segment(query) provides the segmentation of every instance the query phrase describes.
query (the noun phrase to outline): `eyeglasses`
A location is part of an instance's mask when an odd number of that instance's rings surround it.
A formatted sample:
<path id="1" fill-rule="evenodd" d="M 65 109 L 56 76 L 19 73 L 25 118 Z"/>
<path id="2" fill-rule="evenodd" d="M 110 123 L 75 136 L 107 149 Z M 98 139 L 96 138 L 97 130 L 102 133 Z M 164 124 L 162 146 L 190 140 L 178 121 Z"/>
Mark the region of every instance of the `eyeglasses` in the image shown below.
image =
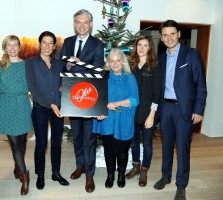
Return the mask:
<path id="1" fill-rule="evenodd" d="M 84 22 L 79 21 L 75 21 L 75 24 L 79 26 L 82 25 L 87 26 L 91 23 L 88 21 L 82 21 Z"/>

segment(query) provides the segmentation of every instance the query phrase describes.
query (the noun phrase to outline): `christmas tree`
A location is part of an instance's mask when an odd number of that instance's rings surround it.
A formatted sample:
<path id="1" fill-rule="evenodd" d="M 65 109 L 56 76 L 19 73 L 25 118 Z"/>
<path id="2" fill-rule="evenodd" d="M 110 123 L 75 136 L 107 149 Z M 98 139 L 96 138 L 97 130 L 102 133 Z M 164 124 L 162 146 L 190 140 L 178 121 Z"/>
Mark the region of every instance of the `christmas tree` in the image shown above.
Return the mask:
<path id="1" fill-rule="evenodd" d="M 131 47 L 134 43 L 136 39 L 140 34 L 143 30 L 139 31 L 134 34 L 132 34 L 132 32 L 126 28 L 126 20 L 132 9 L 129 5 L 129 0 L 94 0 L 102 2 L 103 6 L 102 11 L 102 15 L 104 19 L 107 18 L 107 26 L 103 25 L 102 25 L 104 29 L 102 30 L 97 30 L 98 32 L 95 36 L 104 42 L 106 50 L 105 53 L 106 56 L 108 54 L 111 48 L 119 48 L 125 53 L 130 53 L 131 49 Z M 110 6 L 109 11 L 109 13 L 107 10 L 105 6 L 106 5 Z"/>

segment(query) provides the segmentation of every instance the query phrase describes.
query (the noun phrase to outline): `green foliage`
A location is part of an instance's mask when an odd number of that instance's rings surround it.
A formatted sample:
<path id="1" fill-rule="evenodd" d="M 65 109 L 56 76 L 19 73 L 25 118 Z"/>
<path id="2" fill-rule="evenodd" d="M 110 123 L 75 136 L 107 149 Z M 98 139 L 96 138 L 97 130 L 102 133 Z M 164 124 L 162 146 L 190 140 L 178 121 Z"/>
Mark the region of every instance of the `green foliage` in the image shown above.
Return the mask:
<path id="1" fill-rule="evenodd" d="M 63 133 L 64 137 L 67 139 L 68 143 L 74 144 L 73 143 L 73 139 L 72 130 L 66 126 L 64 126 Z"/>
<path id="2" fill-rule="evenodd" d="M 97 135 L 96 137 L 97 141 L 96 147 L 97 149 L 101 146 L 103 146 L 102 137 L 101 135 Z"/>
<path id="3" fill-rule="evenodd" d="M 131 48 L 133 45 L 136 39 L 140 34 L 143 30 L 138 31 L 134 34 L 129 30 L 126 27 L 126 20 L 130 13 L 131 13 L 132 9 L 131 7 L 127 7 L 126 9 L 123 9 L 123 6 L 121 0 L 96 0 L 94 1 L 99 1 L 103 3 L 102 15 L 107 17 L 109 20 L 113 21 L 113 24 L 107 25 L 108 26 L 102 25 L 103 29 L 101 30 L 96 30 L 99 32 L 94 36 L 96 37 L 103 41 L 106 49 L 110 50 L 112 48 Z M 107 12 L 105 7 L 104 4 L 109 5 L 110 7 L 110 13 Z M 151 28 L 149 27 L 145 29 L 144 30 Z M 112 13 L 111 11 L 112 8 Z M 114 9 L 114 14 L 113 12 Z"/>

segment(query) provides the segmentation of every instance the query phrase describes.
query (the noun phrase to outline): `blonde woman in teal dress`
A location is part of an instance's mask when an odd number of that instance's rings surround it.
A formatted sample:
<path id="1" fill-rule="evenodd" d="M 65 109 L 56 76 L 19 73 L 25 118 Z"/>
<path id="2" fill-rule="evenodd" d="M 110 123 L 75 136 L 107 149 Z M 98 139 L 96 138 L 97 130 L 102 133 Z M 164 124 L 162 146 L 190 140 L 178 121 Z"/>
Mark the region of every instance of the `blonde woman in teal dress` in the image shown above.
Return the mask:
<path id="1" fill-rule="evenodd" d="M 22 183 L 21 191 L 21 195 L 26 195 L 29 190 L 29 172 L 26 168 L 24 156 L 25 152 L 25 148 L 27 135 L 28 132 L 32 131 L 31 110 L 31 106 L 28 94 L 28 87 L 26 82 L 25 69 L 25 62 L 18 56 L 21 46 L 20 41 L 18 37 L 13 35 L 9 35 L 4 38 L 2 44 L 3 54 L 2 59 L 0 65 L 0 127 L 0 133 L 7 135 L 9 142 L 10 143 L 15 164 L 14 174 L 16 179 L 18 178 Z"/>

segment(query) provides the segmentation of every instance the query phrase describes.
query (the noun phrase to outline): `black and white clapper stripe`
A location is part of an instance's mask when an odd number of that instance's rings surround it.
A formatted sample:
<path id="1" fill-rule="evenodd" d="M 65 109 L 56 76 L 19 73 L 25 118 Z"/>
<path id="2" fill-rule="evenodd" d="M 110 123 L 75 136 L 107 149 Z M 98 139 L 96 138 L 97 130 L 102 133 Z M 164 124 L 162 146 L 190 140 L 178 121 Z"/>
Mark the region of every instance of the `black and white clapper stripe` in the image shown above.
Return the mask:
<path id="1" fill-rule="evenodd" d="M 78 62 L 73 59 L 69 58 L 66 57 L 68 56 L 63 56 L 62 59 L 64 61 L 73 63 L 87 68 L 98 72 L 99 74 L 102 70 L 103 72 L 103 69 L 98 67 L 92 66 L 94 65 L 87 64 L 81 61 Z"/>
<path id="2" fill-rule="evenodd" d="M 102 78 L 104 77 L 100 74 L 96 74 L 82 73 L 60 73 L 60 77 L 72 77 L 87 78 Z"/>

